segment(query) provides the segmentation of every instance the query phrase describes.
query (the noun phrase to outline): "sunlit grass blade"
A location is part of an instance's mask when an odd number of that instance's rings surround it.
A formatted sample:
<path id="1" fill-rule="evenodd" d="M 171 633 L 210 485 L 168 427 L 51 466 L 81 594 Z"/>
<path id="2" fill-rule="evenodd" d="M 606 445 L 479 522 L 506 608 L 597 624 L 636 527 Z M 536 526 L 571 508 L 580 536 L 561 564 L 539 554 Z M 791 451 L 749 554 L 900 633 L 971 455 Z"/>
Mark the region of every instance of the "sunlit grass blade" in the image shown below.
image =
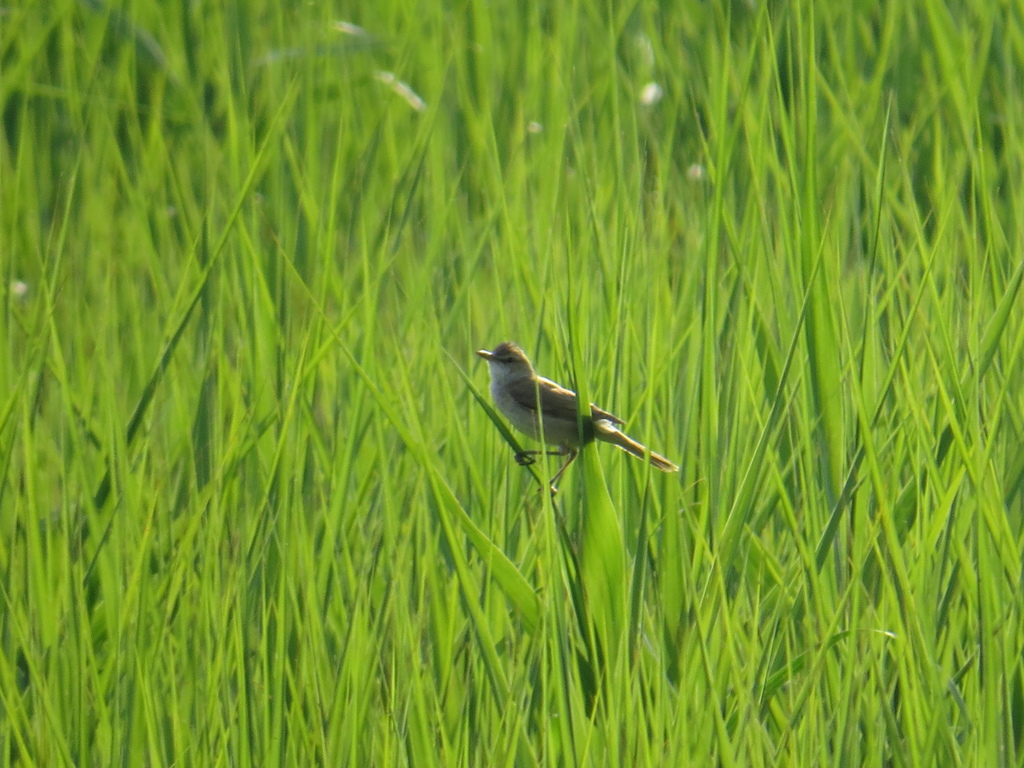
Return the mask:
<path id="1" fill-rule="evenodd" d="M 205 292 L 208 283 L 218 266 L 218 262 L 226 247 L 229 235 L 262 169 L 262 164 L 269 148 L 277 138 L 282 118 L 291 100 L 287 98 L 282 101 L 274 115 L 263 141 L 254 156 L 247 176 L 234 200 L 234 204 L 225 222 L 212 252 L 207 259 L 201 275 L 176 323 L 172 327 L 154 368 L 131 414 L 126 427 L 125 443 L 129 446 L 133 443 L 144 416 L 151 403 L 194 312 Z M 93 506 L 98 509 L 104 507 L 111 489 L 111 469 L 108 468 L 93 495 Z M 194 248 L 202 247 L 200 243 L 195 243 Z"/>
<path id="2" fill-rule="evenodd" d="M 446 484 L 436 472 L 428 450 L 408 432 L 404 419 L 400 418 L 378 388 L 347 349 L 341 347 L 350 363 L 373 395 L 379 407 L 399 434 L 406 446 L 430 473 L 432 487 L 442 512 L 452 515 L 477 549 L 510 600 L 517 606 L 528 628 L 535 629 L 539 626 L 540 608 L 535 592 L 503 552 L 480 531 L 465 512 Z M 476 590 L 470 588 L 468 567 L 459 549 L 459 540 L 452 535 L 454 531 L 443 517 L 443 526 L 451 550 L 456 560 L 456 569 L 463 581 L 466 599 L 471 602 L 476 599 Z"/>
<path id="3" fill-rule="evenodd" d="M 870 2 L 512 5 L 362 4 L 351 19 L 326 5 L 74 1 L 0 6 L 0 708 L 0 764 L 510 766 L 1024 765 L 1024 672 L 1019 597 L 1024 535 L 1024 269 L 1020 257 L 1024 227 L 1024 34 L 1017 3 Z M 495 408 L 472 350 L 507 340 L 522 342 L 539 372 L 627 420 L 629 435 L 681 465 L 668 476 L 602 443 L 585 446 L 552 493 L 537 488 L 562 462 L 549 456 L 523 472 L 511 459 L 529 442 Z"/>

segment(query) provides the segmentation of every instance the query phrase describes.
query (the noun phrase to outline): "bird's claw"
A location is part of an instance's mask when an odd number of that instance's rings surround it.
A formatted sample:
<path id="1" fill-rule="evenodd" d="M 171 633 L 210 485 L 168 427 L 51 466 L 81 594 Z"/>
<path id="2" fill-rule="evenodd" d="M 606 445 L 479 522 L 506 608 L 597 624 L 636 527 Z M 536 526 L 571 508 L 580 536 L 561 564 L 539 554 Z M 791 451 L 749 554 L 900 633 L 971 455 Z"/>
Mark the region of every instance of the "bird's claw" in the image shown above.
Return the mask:
<path id="1" fill-rule="evenodd" d="M 520 466 L 527 466 L 536 462 L 535 458 L 531 455 L 524 452 L 520 452 L 516 453 L 514 457 L 516 462 Z"/>
<path id="2" fill-rule="evenodd" d="M 548 484 L 546 487 L 548 492 L 551 494 L 552 499 L 554 499 L 558 491 L 556 486 L 552 484 Z M 545 484 L 541 482 L 538 486 L 538 493 L 543 493 L 545 489 Z"/>

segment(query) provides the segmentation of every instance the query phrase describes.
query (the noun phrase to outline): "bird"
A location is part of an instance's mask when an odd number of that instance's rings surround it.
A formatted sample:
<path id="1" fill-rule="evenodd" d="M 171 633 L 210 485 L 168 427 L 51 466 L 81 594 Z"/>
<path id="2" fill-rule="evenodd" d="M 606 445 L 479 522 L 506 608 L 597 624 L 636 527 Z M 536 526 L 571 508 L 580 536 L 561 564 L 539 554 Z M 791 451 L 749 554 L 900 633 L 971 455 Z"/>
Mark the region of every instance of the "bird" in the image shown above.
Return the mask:
<path id="1" fill-rule="evenodd" d="M 490 393 L 497 407 L 519 431 L 534 439 L 558 447 L 553 451 L 523 451 L 516 454 L 516 461 L 521 465 L 533 463 L 535 456 L 541 454 L 567 456 L 566 460 L 550 481 L 551 489 L 576 457 L 581 446 L 594 440 L 610 443 L 636 457 L 649 460 L 653 467 L 665 472 L 678 472 L 677 465 L 626 435 L 619 427 L 625 425 L 622 419 L 591 403 L 591 419 L 578 420 L 578 398 L 576 393 L 536 373 L 528 357 L 516 343 L 506 340 L 490 350 L 479 350 L 476 354 L 488 362 L 490 377 Z"/>

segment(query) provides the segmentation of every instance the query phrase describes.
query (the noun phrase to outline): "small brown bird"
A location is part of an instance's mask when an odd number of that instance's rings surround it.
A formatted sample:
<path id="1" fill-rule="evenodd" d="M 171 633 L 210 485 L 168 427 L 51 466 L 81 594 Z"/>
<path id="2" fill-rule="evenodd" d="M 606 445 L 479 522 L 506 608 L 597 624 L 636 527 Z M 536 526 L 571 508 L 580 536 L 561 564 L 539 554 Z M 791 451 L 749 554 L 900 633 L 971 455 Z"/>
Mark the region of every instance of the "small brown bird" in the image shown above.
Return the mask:
<path id="1" fill-rule="evenodd" d="M 490 351 L 480 350 L 476 354 L 488 361 L 491 379 L 490 392 L 497 407 L 519 431 L 536 440 L 542 439 L 540 425 L 542 419 L 544 443 L 558 447 L 558 451 L 549 451 L 549 455 L 569 456 L 550 482 L 553 486 L 576 456 L 581 445 L 576 393 L 536 374 L 528 358 L 518 346 L 511 342 L 503 342 Z M 678 472 L 678 467 L 667 459 L 628 437 L 618 427 L 624 421 L 591 403 L 591 420 L 582 422 L 583 444 L 598 440 L 610 443 L 641 459 L 648 459 L 655 468 L 667 472 Z M 525 451 L 515 456 L 520 464 L 532 463 L 532 457 L 544 451 Z"/>

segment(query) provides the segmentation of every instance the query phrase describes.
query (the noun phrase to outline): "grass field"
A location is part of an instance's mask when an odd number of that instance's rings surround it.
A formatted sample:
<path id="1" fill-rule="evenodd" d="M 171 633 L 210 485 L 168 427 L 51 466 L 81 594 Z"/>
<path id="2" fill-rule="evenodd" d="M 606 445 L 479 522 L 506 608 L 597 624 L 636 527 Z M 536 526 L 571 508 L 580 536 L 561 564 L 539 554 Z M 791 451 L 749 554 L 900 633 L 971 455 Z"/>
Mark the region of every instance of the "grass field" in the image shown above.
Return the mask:
<path id="1" fill-rule="evenodd" d="M 387 2 L 353 4 L 17 0 L 0 14 L 0 766 L 1024 766 L 1024 87 L 1024 5 L 1003 0 L 613 3 Z M 489 410 L 486 367 L 473 351 L 516 339 L 541 371 L 628 420 L 627 431 L 683 467 L 668 476 L 608 446 L 587 447 L 552 500 L 537 487 L 558 459 L 522 469 Z"/>

